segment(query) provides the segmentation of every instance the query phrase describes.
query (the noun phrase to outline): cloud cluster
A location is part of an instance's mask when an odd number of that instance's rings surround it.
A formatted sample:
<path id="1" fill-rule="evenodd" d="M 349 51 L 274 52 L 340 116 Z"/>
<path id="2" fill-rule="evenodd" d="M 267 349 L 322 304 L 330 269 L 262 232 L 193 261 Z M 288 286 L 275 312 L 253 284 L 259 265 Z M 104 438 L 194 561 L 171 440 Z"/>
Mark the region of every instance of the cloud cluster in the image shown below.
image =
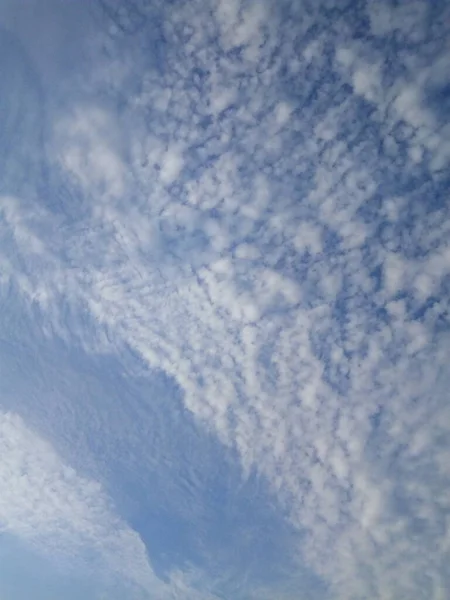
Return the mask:
<path id="1" fill-rule="evenodd" d="M 449 484 L 448 325 L 450 261 L 450 217 L 447 199 L 450 132 L 433 100 L 443 86 L 443 64 L 449 43 L 434 31 L 449 9 L 439 1 L 433 9 L 421 1 L 406 9 L 390 6 L 346 8 L 334 2 L 284 4 L 213 1 L 173 4 L 169 14 L 160 9 L 158 35 L 143 2 L 117 12 L 113 2 L 106 12 L 114 27 L 108 38 L 108 60 L 101 59 L 77 81 L 79 92 L 70 109 L 55 113 L 49 148 L 49 168 L 61 172 L 82 200 L 75 211 L 61 200 L 57 210 L 29 210 L 25 199 L 2 197 L 3 280 L 14 285 L 46 314 L 49 332 L 80 343 L 92 351 L 127 344 L 152 366 L 173 377 L 183 391 L 185 406 L 228 447 L 237 451 L 245 476 L 256 470 L 264 476 L 302 537 L 298 552 L 340 598 L 444 598 L 450 586 L 445 566 L 449 558 Z M 121 43 L 133 34 L 133 60 L 123 55 Z M 83 325 L 86 313 L 96 324 L 96 334 Z M 152 58 L 147 61 L 148 37 L 154 41 Z"/>

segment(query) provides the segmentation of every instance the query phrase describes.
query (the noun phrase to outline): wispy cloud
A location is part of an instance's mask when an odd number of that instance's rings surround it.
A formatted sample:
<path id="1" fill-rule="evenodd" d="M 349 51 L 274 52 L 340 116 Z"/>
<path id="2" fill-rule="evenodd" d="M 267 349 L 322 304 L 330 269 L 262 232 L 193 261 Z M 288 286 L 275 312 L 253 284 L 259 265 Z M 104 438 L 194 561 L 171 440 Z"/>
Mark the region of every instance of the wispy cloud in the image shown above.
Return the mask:
<path id="1" fill-rule="evenodd" d="M 110 502 L 99 484 L 78 475 L 72 468 L 65 465 L 51 447 L 25 426 L 21 418 L 11 413 L 2 413 L 0 417 L 0 449 L 2 458 L 0 470 L 0 523 L 1 531 L 18 536 L 32 546 L 44 552 L 54 560 L 74 569 L 77 564 L 81 570 L 91 573 L 93 569 L 98 569 L 106 583 L 111 583 L 116 577 L 125 578 L 130 584 L 156 593 L 160 585 L 148 562 L 145 547 L 138 535 L 115 515 Z"/>
<path id="2" fill-rule="evenodd" d="M 405 21 L 397 9 L 342 9 L 337 2 L 302 3 L 300 16 L 289 3 L 277 10 L 268 3 L 195 2 L 171 5 L 170 14 L 160 11 L 160 64 L 146 63 L 142 46 L 137 64 L 111 51 L 107 68 L 99 58 L 90 76 L 77 80 L 80 99 L 55 116 L 48 163 L 73 185 L 82 199 L 78 210 L 30 210 L 24 198 L 2 198 L 5 276 L 46 313 L 53 332 L 93 350 L 127 344 L 152 367 L 172 376 L 183 391 L 185 405 L 202 424 L 238 453 L 246 477 L 255 469 L 267 480 L 299 534 L 299 552 L 340 598 L 444 597 L 450 585 L 444 566 L 448 557 L 448 437 L 450 422 L 447 406 L 448 297 L 450 217 L 446 197 L 446 170 L 450 159 L 447 127 L 427 94 L 442 85 L 443 59 L 449 48 L 433 39 L 434 23 L 445 16 L 445 3 L 436 3 L 435 15 L 426 3 L 417 2 Z M 128 35 L 136 17 L 135 44 L 145 44 L 146 7 L 137 5 L 131 14 L 108 12 L 115 24 L 116 40 Z M 417 44 L 395 62 L 392 30 Z M 82 324 L 85 310 L 96 323 L 95 335 Z M 112 63 L 122 74 L 118 80 L 110 77 Z M 67 306 L 75 317 L 76 327 L 66 320 Z M 374 36 L 359 35 L 359 25 Z M 120 112 L 110 100 L 120 100 Z M 431 58 L 428 42 L 436 46 Z"/>

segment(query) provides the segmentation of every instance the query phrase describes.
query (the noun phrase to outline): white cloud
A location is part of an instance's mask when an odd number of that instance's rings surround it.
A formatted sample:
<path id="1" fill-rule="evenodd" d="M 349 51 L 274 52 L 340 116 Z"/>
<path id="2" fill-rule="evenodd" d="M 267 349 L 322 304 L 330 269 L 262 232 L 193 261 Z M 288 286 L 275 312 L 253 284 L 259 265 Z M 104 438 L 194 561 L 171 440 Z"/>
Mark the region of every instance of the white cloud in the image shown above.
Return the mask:
<path id="1" fill-rule="evenodd" d="M 313 254 L 320 254 L 322 250 L 322 240 L 321 242 L 322 231 L 315 224 L 301 223 L 298 227 L 298 231 L 296 235 L 294 243 L 298 251 L 307 251 Z"/>
<path id="2" fill-rule="evenodd" d="M 19 537 L 40 551 L 65 564 L 81 561 L 81 570 L 88 572 L 93 568 L 101 569 L 105 581 L 118 577 L 147 590 L 157 590 L 160 586 L 149 565 L 144 544 L 137 533 L 131 529 L 112 512 L 109 501 L 100 485 L 79 475 L 71 468 L 64 464 L 49 444 L 28 429 L 19 416 L 9 413 L 0 413 L 0 452 L 2 459 L 0 465 L 0 527 L 2 531 Z M 95 557 L 95 564 L 83 561 L 83 556 Z"/>
<path id="3" fill-rule="evenodd" d="M 125 167 L 118 151 L 114 148 L 118 143 L 114 135 L 115 126 L 112 117 L 107 112 L 96 107 L 86 106 L 76 109 L 72 115 L 66 116 L 59 121 L 55 128 L 56 144 L 58 148 L 58 159 L 63 167 L 79 181 L 86 189 L 88 193 L 95 194 L 97 203 L 100 197 L 121 196 L 124 192 Z"/>
<path id="4" fill-rule="evenodd" d="M 429 153 L 429 169 L 435 176 L 449 165 L 450 159 L 450 131 L 446 126 L 442 127 L 433 109 L 427 105 L 427 90 L 434 87 L 439 80 L 438 86 L 445 86 L 447 78 L 442 69 L 446 54 L 437 53 L 432 63 L 425 66 L 419 64 L 414 70 L 409 64 L 409 72 L 397 77 L 390 85 L 386 85 L 388 70 L 381 57 L 377 53 L 369 60 L 364 57 L 364 52 L 359 57 L 359 49 L 356 45 L 354 48 L 342 47 L 338 48 L 336 54 L 337 63 L 349 76 L 355 92 L 377 108 L 376 119 L 381 121 L 387 150 L 395 154 L 399 152 L 393 132 L 397 128 L 406 130 L 406 138 L 408 145 L 408 156 L 414 165 L 423 157 L 425 153 Z M 416 24 L 421 21 L 408 8 L 408 14 Z M 417 2 L 421 7 L 425 10 L 425 3 Z M 399 18 L 399 23 L 406 23 Z"/>
<path id="5" fill-rule="evenodd" d="M 391 34 L 395 31 L 400 32 L 412 41 L 419 42 L 423 41 L 426 36 L 425 26 L 428 7 L 426 2 L 419 0 L 414 0 L 406 5 L 394 5 L 388 2 L 371 3 L 368 8 L 370 18 L 371 30 L 375 35 L 380 36 Z"/>
<path id="6" fill-rule="evenodd" d="M 29 298 L 40 303 L 59 333 L 73 337 L 60 306 L 63 299 L 77 311 L 87 309 L 98 325 L 97 336 L 107 331 L 139 353 L 150 365 L 171 375 L 183 390 L 185 406 L 226 445 L 237 450 L 246 476 L 256 468 L 267 480 L 302 537 L 303 558 L 327 581 L 338 597 L 435 597 L 449 584 L 441 565 L 448 553 L 448 532 L 438 526 L 449 502 L 444 494 L 448 428 L 443 379 L 447 360 L 436 322 L 445 315 L 445 300 L 427 309 L 448 274 L 448 212 L 438 218 L 417 212 L 411 245 L 423 245 L 426 257 L 416 258 L 394 228 L 409 230 L 402 218 L 418 205 L 386 182 L 408 170 L 392 164 L 403 159 L 412 169 L 427 151 L 434 157 L 421 165 L 431 179 L 446 160 L 445 140 L 436 133 L 434 115 L 422 105 L 423 74 L 385 86 L 379 53 L 369 57 L 330 38 L 337 51 L 335 88 L 324 77 L 321 53 L 308 46 L 308 60 L 297 65 L 303 88 L 294 89 L 303 102 L 301 111 L 291 111 L 292 98 L 280 100 L 279 74 L 268 50 L 293 36 L 288 26 L 280 33 L 259 4 L 246 11 L 237 3 L 220 3 L 216 15 L 222 34 L 220 48 L 211 45 L 209 15 L 197 5 L 173 7 L 173 23 L 190 25 L 192 38 L 182 54 L 173 26 L 173 57 L 169 49 L 165 73 L 146 72 L 142 89 L 134 93 L 127 118 L 142 125 L 130 129 L 130 164 L 125 166 L 108 133 L 110 119 L 99 109 L 70 111 L 55 148 L 69 174 L 76 174 L 85 191 L 104 204 L 75 229 L 51 236 L 53 221 L 46 212 L 29 214 L 18 199 L 8 214 L 2 233 L 15 239 L 6 246 L 11 276 Z M 372 139 L 355 115 L 362 99 L 374 106 L 379 136 Z M 21 267 L 17 252 L 31 263 L 35 247 L 41 261 L 36 272 Z M 337 105 L 329 100 L 342 93 L 342 79 L 350 81 L 354 92 Z M 390 26 L 382 17 L 372 14 L 372 25 L 379 35 Z M 92 349 L 97 343 L 80 322 L 77 334 Z M 157 115 L 150 124 L 136 111 L 151 104 Z M 393 130 L 402 123 L 410 158 L 400 152 L 401 136 Z M 390 140 L 391 157 L 380 156 L 376 148 Z M 244 61 L 225 52 L 244 44 Z M 205 84 L 191 85 L 198 70 L 205 74 Z M 388 221 L 394 233 L 381 238 L 379 231 Z M 416 308 L 426 313 L 422 323 L 413 317 Z M 212 117 L 204 129 L 198 124 L 204 115 Z M 429 573 L 429 582 L 418 581 L 420 571 Z M 259 61 L 258 73 L 245 61 Z M 232 101 L 238 107 L 221 115 Z"/>
<path id="7" fill-rule="evenodd" d="M 164 184 L 169 185 L 175 181 L 179 175 L 181 170 L 183 166 L 183 161 L 181 152 L 175 149 L 169 148 L 165 153 L 161 159 L 161 179 Z"/>

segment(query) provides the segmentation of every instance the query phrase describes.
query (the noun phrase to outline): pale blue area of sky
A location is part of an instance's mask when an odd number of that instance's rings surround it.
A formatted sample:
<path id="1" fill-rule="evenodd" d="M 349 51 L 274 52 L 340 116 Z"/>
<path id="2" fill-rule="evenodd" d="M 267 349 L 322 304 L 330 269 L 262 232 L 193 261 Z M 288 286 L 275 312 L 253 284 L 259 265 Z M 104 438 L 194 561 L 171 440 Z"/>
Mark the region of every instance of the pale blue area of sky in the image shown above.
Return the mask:
<path id="1" fill-rule="evenodd" d="M 84 581 L 77 576 L 59 571 L 50 561 L 43 559 L 38 553 L 33 552 L 18 540 L 7 535 L 2 535 L 0 539 L 0 592 L 2 600 L 24 600 L 31 597 L 37 600 L 56 600 L 62 597 L 72 600 L 83 598 L 90 599 L 98 596 L 95 589 L 95 581 Z"/>

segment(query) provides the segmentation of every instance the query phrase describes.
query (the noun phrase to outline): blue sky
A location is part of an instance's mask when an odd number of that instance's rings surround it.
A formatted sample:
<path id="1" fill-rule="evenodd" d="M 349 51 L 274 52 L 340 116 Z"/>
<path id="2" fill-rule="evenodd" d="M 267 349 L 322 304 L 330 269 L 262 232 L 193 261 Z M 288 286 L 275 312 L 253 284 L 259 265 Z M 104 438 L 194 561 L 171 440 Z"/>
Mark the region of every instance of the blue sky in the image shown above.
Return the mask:
<path id="1" fill-rule="evenodd" d="M 131 1 L 3 0 L 0 15 L 0 600 L 43 598 L 208 600 L 447 599 L 450 593 L 450 407 L 449 398 L 450 206 L 450 2 L 217 0 Z"/>

